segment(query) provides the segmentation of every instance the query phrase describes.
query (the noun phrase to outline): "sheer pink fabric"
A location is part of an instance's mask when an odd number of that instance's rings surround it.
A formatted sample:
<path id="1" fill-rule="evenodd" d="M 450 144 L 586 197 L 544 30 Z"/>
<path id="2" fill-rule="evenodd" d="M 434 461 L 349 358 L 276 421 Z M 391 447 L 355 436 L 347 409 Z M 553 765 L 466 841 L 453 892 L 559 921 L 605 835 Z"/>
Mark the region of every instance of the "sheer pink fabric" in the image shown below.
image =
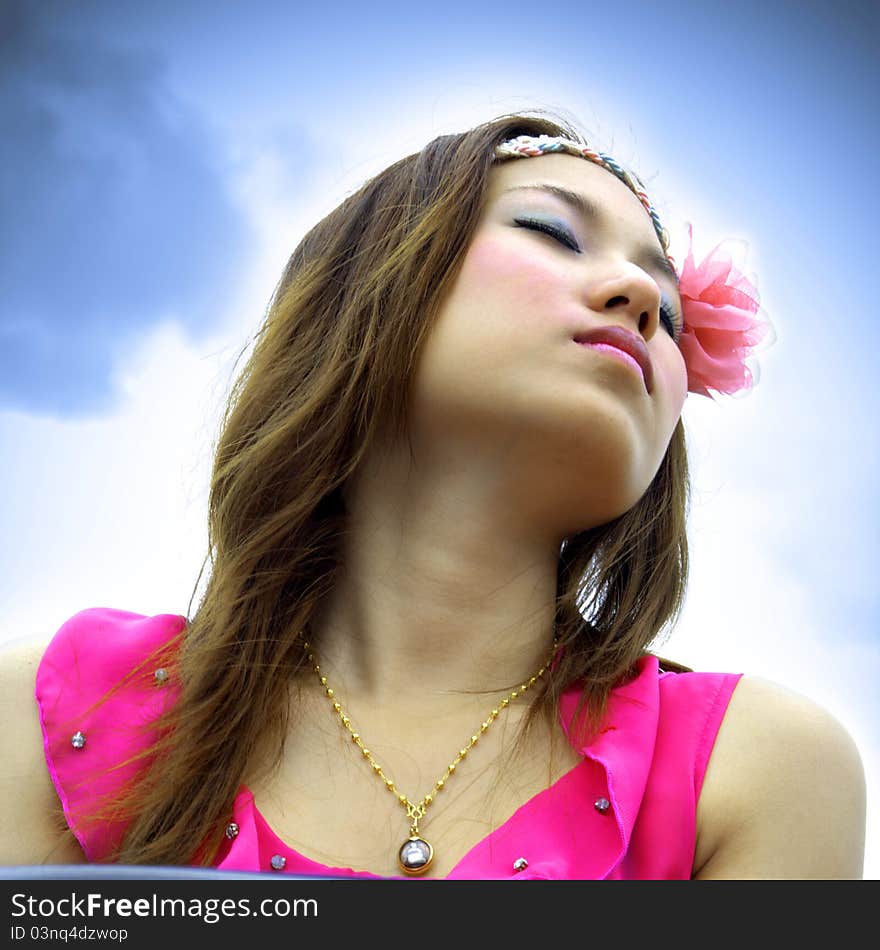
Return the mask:
<path id="1" fill-rule="evenodd" d="M 694 259 L 692 226 L 688 224 L 689 250 L 679 276 L 679 287 L 684 319 L 683 332 L 678 343 L 687 367 L 689 391 L 711 397 L 710 389 L 727 395 L 753 387 L 754 378 L 746 362 L 759 344 L 769 345 L 776 337 L 767 314 L 759 315 L 760 300 L 757 288 L 737 268 L 730 257 L 723 255 L 720 243 L 697 266 Z"/>
<path id="2" fill-rule="evenodd" d="M 649 654 L 640 661 L 638 676 L 614 691 L 603 728 L 592 743 L 583 743 L 572 720 L 579 693 L 574 686 L 564 695 L 560 724 L 583 759 L 557 782 L 525 803 L 503 824 L 475 845 L 450 872 L 448 879 L 688 879 L 691 875 L 695 844 L 695 811 L 707 763 L 721 722 L 740 674 L 660 672 L 657 658 Z M 83 817 L 96 797 L 136 775 L 136 765 L 121 765 L 135 752 L 148 746 L 154 733 L 150 726 L 165 704 L 175 700 L 174 683 L 157 686 L 152 667 L 125 682 L 106 703 L 89 708 L 152 651 L 182 631 L 186 618 L 172 614 L 149 616 L 98 607 L 78 613 L 62 625 L 43 656 L 37 674 L 35 695 L 40 711 L 47 765 L 69 824 L 90 862 L 102 862 L 125 829 L 117 823 L 87 824 Z M 217 868 L 238 871 L 341 877 L 376 878 L 369 872 L 324 866 L 287 846 L 264 820 L 250 790 L 242 784 L 228 814 L 239 830 L 233 838 L 224 837 Z M 272 857 L 285 858 L 283 870 L 272 870 Z M 77 731 L 86 738 L 79 749 L 71 741 Z M 513 869 L 519 857 L 529 862 L 525 871 Z"/>

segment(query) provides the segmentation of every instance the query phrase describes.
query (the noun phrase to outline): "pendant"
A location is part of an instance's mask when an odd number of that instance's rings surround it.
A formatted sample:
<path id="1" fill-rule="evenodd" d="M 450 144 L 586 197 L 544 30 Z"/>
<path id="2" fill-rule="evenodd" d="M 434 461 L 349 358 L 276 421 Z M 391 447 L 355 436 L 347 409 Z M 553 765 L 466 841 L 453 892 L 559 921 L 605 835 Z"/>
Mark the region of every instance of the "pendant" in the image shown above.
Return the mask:
<path id="1" fill-rule="evenodd" d="M 402 845 L 398 854 L 399 865 L 404 872 L 411 875 L 420 874 L 427 870 L 433 858 L 433 847 L 425 839 L 413 834 Z"/>

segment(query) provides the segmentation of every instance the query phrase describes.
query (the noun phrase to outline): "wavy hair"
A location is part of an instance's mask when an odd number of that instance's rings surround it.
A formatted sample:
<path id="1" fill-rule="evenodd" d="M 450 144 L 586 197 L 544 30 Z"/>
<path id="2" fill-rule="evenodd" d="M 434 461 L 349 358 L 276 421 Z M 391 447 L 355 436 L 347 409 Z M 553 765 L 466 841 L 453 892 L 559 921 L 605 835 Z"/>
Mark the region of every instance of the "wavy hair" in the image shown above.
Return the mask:
<path id="1" fill-rule="evenodd" d="M 370 179 L 308 232 L 292 254 L 273 293 L 251 354 L 232 386 L 216 444 L 209 492 L 208 551 L 190 600 L 190 608 L 209 559 L 211 567 L 200 605 L 162 659 L 177 681 L 180 696 L 163 718 L 138 780 L 104 808 L 126 819 L 125 834 L 109 860 L 130 864 L 213 864 L 236 793 L 261 750 L 271 749 L 271 767 L 280 762 L 293 715 L 288 702 L 290 678 L 309 668 L 298 635 L 334 584 L 347 517 L 341 490 L 358 471 L 380 433 L 405 434 L 408 397 L 418 359 L 443 297 L 455 279 L 481 215 L 496 144 L 520 134 L 584 138 L 567 121 L 535 109 L 536 114 L 506 114 L 459 134 L 441 135 Z M 526 721 L 557 714 L 561 692 L 574 681 L 584 683 L 580 710 L 591 733 L 599 727 L 612 689 L 626 680 L 651 643 L 681 613 L 688 569 L 686 519 L 690 490 L 683 424 L 679 420 L 652 484 L 632 508 L 609 523 L 567 538 L 559 552 L 555 624 L 562 657 L 536 685 Z"/>

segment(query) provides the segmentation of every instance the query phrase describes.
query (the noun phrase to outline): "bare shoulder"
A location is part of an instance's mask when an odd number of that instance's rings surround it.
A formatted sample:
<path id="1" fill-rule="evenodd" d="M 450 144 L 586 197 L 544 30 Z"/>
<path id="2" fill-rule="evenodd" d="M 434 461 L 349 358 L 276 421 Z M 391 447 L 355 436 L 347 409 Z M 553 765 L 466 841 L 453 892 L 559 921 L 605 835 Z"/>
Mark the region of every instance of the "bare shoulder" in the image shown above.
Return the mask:
<path id="1" fill-rule="evenodd" d="M 76 839 L 59 817 L 60 803 L 47 768 L 38 706 L 34 697 L 36 671 L 49 641 L 40 641 L 8 646 L 0 652 L 0 720 L 4 724 L 0 734 L 0 760 L 4 764 L 0 776 L 0 866 L 83 863 L 86 859 Z"/>
<path id="2" fill-rule="evenodd" d="M 812 700 L 768 680 L 743 675 L 734 691 L 711 754 L 697 810 L 698 843 L 693 876 L 700 879 L 860 879 L 863 873 L 866 811 L 866 791 L 863 764 L 852 736 L 830 712 Z"/>

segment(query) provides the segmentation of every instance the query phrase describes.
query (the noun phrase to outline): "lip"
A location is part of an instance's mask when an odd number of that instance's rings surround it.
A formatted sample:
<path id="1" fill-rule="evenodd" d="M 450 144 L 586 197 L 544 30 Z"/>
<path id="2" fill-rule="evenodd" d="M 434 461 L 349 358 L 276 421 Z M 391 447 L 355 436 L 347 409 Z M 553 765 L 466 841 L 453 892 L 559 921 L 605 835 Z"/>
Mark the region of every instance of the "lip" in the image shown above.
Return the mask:
<path id="1" fill-rule="evenodd" d="M 653 389 L 653 368 L 647 348 L 641 337 L 619 326 L 604 326 L 578 335 L 574 341 L 580 344 L 590 344 L 603 343 L 622 351 L 634 359 L 641 370 L 646 389 L 650 394 Z"/>

